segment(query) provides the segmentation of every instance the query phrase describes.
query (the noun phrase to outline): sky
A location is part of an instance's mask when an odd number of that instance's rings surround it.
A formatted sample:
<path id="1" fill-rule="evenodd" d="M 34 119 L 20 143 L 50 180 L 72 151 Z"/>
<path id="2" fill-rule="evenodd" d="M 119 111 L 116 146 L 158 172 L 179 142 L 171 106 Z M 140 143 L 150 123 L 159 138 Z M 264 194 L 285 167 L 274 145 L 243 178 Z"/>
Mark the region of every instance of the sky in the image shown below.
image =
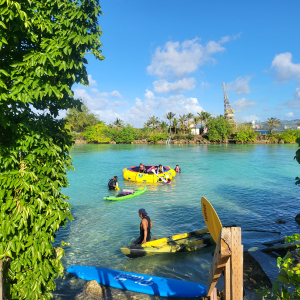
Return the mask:
<path id="1" fill-rule="evenodd" d="M 74 85 L 73 89 L 75 98 L 82 98 L 90 109 L 108 124 L 119 118 L 136 127 L 143 127 L 144 123 L 154 115 L 164 122 L 166 113 L 171 111 L 176 113 L 176 117 L 190 112 L 196 115 L 203 110 L 216 116 L 224 113 L 223 81 L 231 104 L 236 113 L 235 118 L 237 122 L 264 121 L 273 116 L 282 120 L 299 119 L 300 105 L 300 0 L 279 1 L 275 0 L 227 1 L 190 0 L 186 1 L 170 0 L 154 0 L 150 1 L 132 0 L 99 0 L 104 15 L 99 17 L 99 25 L 102 29 L 102 53 L 105 57 L 104 61 L 97 60 L 90 54 L 86 54 L 90 86 Z"/>

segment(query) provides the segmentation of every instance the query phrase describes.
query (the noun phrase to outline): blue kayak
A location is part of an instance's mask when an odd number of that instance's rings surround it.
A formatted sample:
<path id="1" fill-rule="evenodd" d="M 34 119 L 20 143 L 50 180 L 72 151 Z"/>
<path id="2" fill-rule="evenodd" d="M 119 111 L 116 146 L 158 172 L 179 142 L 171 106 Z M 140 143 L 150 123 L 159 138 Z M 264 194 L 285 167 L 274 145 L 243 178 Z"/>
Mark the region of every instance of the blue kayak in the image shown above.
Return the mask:
<path id="1" fill-rule="evenodd" d="M 206 286 L 201 284 L 167 278 L 160 277 L 141 274 L 96 267 L 72 265 L 66 271 L 82 279 L 88 280 L 95 280 L 100 284 L 116 288 L 153 295 L 156 295 L 164 297 L 185 298 L 194 298 L 204 296 L 206 295 Z"/>

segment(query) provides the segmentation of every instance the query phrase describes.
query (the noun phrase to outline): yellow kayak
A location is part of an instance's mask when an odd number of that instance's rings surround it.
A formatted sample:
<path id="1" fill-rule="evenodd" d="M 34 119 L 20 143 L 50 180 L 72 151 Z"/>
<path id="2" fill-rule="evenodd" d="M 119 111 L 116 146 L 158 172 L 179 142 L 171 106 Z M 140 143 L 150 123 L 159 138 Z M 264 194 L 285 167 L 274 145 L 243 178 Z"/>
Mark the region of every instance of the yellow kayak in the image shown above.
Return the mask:
<path id="1" fill-rule="evenodd" d="M 128 246 L 124 246 L 120 248 L 122 253 L 128 257 L 133 258 L 152 255 L 170 253 L 192 251 L 199 250 L 215 245 L 215 243 L 208 231 L 209 230 L 205 228 L 200 230 L 176 235 L 165 238 L 159 239 L 142 244 Z"/>

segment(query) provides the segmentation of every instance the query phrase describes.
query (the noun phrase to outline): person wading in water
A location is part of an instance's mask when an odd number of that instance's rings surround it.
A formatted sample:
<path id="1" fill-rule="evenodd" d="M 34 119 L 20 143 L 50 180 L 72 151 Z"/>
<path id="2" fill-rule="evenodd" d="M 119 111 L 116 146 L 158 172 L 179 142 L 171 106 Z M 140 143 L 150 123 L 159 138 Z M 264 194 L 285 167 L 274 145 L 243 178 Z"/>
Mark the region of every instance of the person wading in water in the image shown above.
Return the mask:
<path id="1" fill-rule="evenodd" d="M 139 213 L 139 217 L 143 218 L 140 224 L 140 235 L 133 243 L 133 245 L 149 242 L 151 238 L 151 234 L 150 230 L 153 226 L 153 224 L 150 218 L 147 216 L 148 214 L 145 209 L 141 208 L 138 213 Z"/>

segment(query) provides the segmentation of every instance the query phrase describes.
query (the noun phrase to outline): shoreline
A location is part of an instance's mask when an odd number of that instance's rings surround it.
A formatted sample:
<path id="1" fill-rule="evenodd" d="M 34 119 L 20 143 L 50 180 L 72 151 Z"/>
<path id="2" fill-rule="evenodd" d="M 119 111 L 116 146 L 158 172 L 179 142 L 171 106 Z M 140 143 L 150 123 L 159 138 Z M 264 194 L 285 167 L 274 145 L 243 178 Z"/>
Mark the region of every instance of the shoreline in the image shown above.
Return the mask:
<path id="1" fill-rule="evenodd" d="M 160 145 L 171 144 L 178 145 L 199 144 L 298 144 L 295 142 L 285 142 L 281 140 L 282 141 L 270 140 L 266 139 L 253 141 L 238 141 L 234 139 L 226 139 L 218 141 L 211 141 L 201 138 L 203 139 L 185 140 L 171 140 L 168 142 L 164 140 L 163 140 L 156 142 L 144 140 L 135 140 L 134 142 L 126 143 L 117 143 L 114 141 L 104 143 L 94 142 L 88 142 L 85 140 L 73 140 L 75 141 L 75 145 L 86 144 L 142 144 L 147 145 L 145 144 L 154 145 Z"/>

